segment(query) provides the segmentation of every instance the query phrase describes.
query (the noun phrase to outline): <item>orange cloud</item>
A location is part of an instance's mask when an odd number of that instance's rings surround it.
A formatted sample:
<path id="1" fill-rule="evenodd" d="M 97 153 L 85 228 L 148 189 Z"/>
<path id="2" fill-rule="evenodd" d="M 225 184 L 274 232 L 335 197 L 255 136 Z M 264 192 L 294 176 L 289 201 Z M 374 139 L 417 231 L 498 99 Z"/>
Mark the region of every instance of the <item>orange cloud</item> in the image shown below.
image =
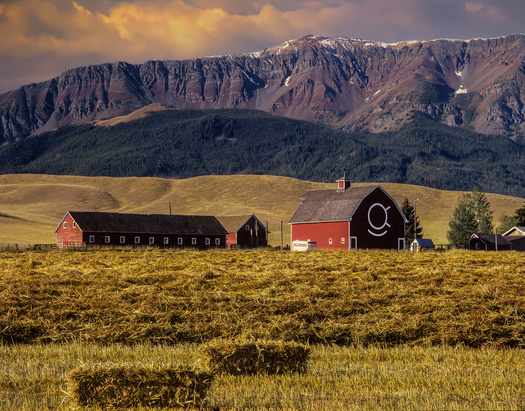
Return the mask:
<path id="1" fill-rule="evenodd" d="M 62 71 L 95 60 L 92 64 L 122 60 L 137 63 L 152 59 L 184 59 L 212 55 L 257 51 L 306 34 L 341 35 L 389 42 L 403 40 L 436 38 L 455 31 L 479 33 L 480 23 L 493 31 L 509 30 L 512 25 L 511 16 L 515 27 L 522 28 L 521 7 L 514 10 L 494 0 L 471 0 L 464 3 L 463 14 L 471 15 L 465 24 L 457 24 L 461 17 L 456 0 L 203 0 L 17 0 L 0 3 L 0 67 L 2 71 L 0 90 L 6 86 L 9 77 L 18 79 L 20 70 L 13 65 L 22 62 L 34 65 L 33 71 L 42 73 L 45 65 L 47 72 L 59 66 Z M 104 12 L 94 4 L 105 4 Z M 457 16 L 457 20 L 440 17 Z M 433 13 L 428 12 L 430 6 L 434 6 Z"/>
<path id="2" fill-rule="evenodd" d="M 485 6 L 482 4 L 477 3 L 477 4 L 469 2 L 468 1 L 465 5 L 465 9 L 469 12 L 474 13 L 478 12 L 484 8 Z"/>
<path id="3" fill-rule="evenodd" d="M 281 41 L 311 33 L 334 34 L 335 27 L 343 26 L 359 18 L 359 9 L 351 4 L 334 7 L 323 7 L 321 2 L 311 1 L 304 6 L 288 12 L 282 12 L 269 3 L 264 5 L 254 14 L 231 14 L 220 8 L 203 9 L 189 5 L 182 0 L 169 0 L 122 2 L 115 5 L 105 13 L 92 11 L 75 1 L 65 2 L 66 7 L 59 6 L 56 0 L 20 0 L 3 6 L 0 10 L 6 19 L 0 26 L 0 54 L 27 56 L 53 52 L 59 56 L 70 56 L 79 53 L 95 53 L 108 56 L 108 60 L 127 59 L 134 61 L 169 58 L 192 58 L 205 55 L 239 51 L 258 51 L 248 48 L 250 44 L 263 44 L 269 47 Z"/>
<path id="4" fill-rule="evenodd" d="M 489 20 L 501 24 L 510 24 L 513 20 L 499 8 L 495 6 L 491 5 L 487 5 L 482 3 L 474 3 L 468 2 L 464 5 L 466 10 L 471 13 L 475 13 L 485 20 Z"/>

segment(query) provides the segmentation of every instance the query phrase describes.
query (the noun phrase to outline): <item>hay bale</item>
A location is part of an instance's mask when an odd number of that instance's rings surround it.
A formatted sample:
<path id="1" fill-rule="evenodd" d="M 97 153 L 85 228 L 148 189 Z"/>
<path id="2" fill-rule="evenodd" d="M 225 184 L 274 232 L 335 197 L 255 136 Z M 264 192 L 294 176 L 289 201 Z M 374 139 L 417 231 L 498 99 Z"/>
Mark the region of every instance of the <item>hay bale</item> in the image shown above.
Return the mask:
<path id="1" fill-rule="evenodd" d="M 202 366 L 213 372 L 237 375 L 269 374 L 302 373 L 306 372 L 310 351 L 309 347 L 292 342 L 285 343 L 281 342 L 257 341 L 239 342 L 224 340 L 214 340 L 199 347 L 197 355 Z"/>
<path id="2" fill-rule="evenodd" d="M 154 407 L 159 408 L 182 407 L 201 407 L 213 379 L 213 374 L 208 372 L 200 372 L 187 368 L 160 368 L 131 365 L 116 365 L 101 364 L 92 366 L 80 367 L 72 371 L 69 376 L 70 393 L 75 403 L 81 407 L 95 406 L 120 408 L 139 407 Z"/>

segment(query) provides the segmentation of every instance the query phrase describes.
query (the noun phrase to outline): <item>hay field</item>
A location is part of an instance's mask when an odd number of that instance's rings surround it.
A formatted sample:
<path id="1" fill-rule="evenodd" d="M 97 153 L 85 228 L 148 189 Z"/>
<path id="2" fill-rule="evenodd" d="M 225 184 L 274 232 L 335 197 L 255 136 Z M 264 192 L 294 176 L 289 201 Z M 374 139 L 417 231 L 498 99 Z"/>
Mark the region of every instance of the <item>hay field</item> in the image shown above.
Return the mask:
<path id="1" fill-rule="evenodd" d="M 208 341 L 235 339 L 303 342 L 312 348 L 306 372 L 280 375 L 217 375 L 206 398 L 206 409 L 238 409 L 261 408 L 286 409 L 463 409 L 522 409 L 525 396 L 525 320 L 525 255 L 521 253 L 450 252 L 413 254 L 389 252 L 323 252 L 301 253 L 261 251 L 111 251 L 0 253 L 0 293 L 3 303 L 0 308 L 0 409 L 64 409 L 71 401 L 66 378 L 78 366 L 107 363 L 157 367 L 199 366 L 198 351 Z"/>
<path id="2" fill-rule="evenodd" d="M 300 203 L 299 197 L 310 189 L 334 188 L 335 184 L 316 183 L 284 177 L 247 175 L 225 176 L 207 176 L 178 180 L 154 178 L 125 178 L 29 175 L 0 175 L 0 246 L 18 244 L 22 247 L 37 243 L 56 243 L 54 231 L 66 211 L 98 211 L 132 213 L 169 213 L 169 203 L 174 214 L 201 214 L 208 215 L 255 214 L 264 223 L 268 221 L 270 232 L 270 244 L 276 246 L 280 245 L 280 220 L 284 221 L 284 244 L 290 244 L 290 230 L 287 223 Z M 384 183 L 383 187 L 401 204 L 405 197 L 412 203 L 418 197 L 417 210 L 426 238 L 432 238 L 435 244 L 445 244 L 449 221 L 461 193 L 436 190 L 420 186 Z M 524 199 L 499 195 L 486 194 L 491 203 L 496 223 L 502 213 L 512 214 L 525 203 Z"/>
<path id="3" fill-rule="evenodd" d="M 204 409 L 215 410 L 266 409 L 281 410 L 414 410 L 518 410 L 523 408 L 525 393 L 525 352 L 521 349 L 502 350 L 441 347 L 339 347 L 313 346 L 308 371 L 302 374 L 241 376 L 217 374 L 208 392 Z M 86 364 L 104 363 L 161 366 L 194 366 L 198 346 L 194 344 L 172 345 L 113 345 L 107 346 L 73 343 L 56 345 L 0 345 L 0 410 L 58 410 L 71 409 L 73 393 L 66 380 L 76 367 Z"/>
<path id="4" fill-rule="evenodd" d="M 112 251 L 56 252 L 1 253 L 0 262 L 0 286 L 2 302 L 0 309 L 0 341 L 4 343 L 62 343 L 78 341 L 94 343 L 202 343 L 217 338 L 237 338 L 294 341 L 301 343 L 349 345 L 423 345 L 525 347 L 525 268 L 525 254 L 513 252 L 488 253 L 460 252 L 410 254 L 393 252 L 327 252 L 299 253 L 268 251 L 229 252 L 165 251 Z"/>

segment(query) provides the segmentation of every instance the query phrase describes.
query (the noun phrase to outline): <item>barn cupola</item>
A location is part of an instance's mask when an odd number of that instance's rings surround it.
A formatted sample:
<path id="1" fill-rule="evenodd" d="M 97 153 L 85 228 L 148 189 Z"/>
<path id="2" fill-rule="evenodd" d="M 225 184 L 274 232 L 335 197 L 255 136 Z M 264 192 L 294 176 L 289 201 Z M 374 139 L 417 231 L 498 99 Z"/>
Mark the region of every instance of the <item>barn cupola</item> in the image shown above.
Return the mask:
<path id="1" fill-rule="evenodd" d="M 347 190 L 351 186 L 351 182 L 349 178 L 346 175 L 346 169 L 344 169 L 344 176 L 336 181 L 338 184 L 337 192 L 343 192 Z"/>

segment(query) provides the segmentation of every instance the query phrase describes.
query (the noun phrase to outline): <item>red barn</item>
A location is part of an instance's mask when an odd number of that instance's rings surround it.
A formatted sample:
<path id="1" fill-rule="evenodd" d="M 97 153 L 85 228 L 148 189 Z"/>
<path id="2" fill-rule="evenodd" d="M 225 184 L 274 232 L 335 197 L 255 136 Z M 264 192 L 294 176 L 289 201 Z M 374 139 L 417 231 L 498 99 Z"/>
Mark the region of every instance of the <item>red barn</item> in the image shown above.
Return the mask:
<path id="1" fill-rule="evenodd" d="M 405 226 L 407 220 L 395 200 L 380 186 L 370 186 L 352 187 L 348 179 L 344 177 L 338 180 L 338 188 L 333 190 L 310 190 L 302 197 L 303 201 L 290 220 L 292 248 L 294 250 L 294 242 L 300 246 L 306 243 L 316 244 L 317 249 L 331 250 L 390 249 L 405 250 Z"/>
<path id="2" fill-rule="evenodd" d="M 221 216 L 217 217 L 218 220 L 228 232 L 227 239 L 227 247 L 232 249 L 241 248 L 252 248 L 265 247 L 268 245 L 267 228 L 259 221 L 255 215 L 244 215 L 237 215 Z"/>
<path id="3" fill-rule="evenodd" d="M 225 248 L 227 232 L 214 216 L 171 215 L 155 214 L 129 214 L 94 212 L 75 212 L 71 211 L 66 213 L 55 231 L 57 238 L 57 248 L 62 249 L 74 246 L 142 247 L 147 246 L 165 248 L 197 248 L 201 249 L 214 248 Z"/>

